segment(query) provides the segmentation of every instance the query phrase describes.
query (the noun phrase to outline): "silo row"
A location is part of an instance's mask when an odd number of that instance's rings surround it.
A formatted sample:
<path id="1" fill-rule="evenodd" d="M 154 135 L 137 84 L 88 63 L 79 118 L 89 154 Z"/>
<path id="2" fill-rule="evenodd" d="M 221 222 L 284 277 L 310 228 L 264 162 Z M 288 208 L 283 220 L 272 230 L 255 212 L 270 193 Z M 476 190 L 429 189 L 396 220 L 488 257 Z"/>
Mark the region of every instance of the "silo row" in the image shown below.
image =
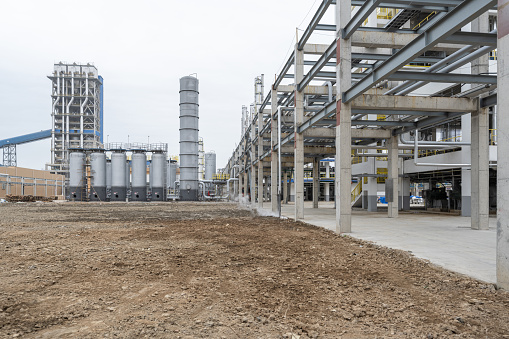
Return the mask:
<path id="1" fill-rule="evenodd" d="M 87 186 L 89 186 L 89 201 L 105 201 L 107 197 L 107 190 L 111 201 L 126 201 L 128 190 L 130 186 L 130 177 L 132 177 L 131 188 L 131 201 L 147 201 L 147 166 L 146 153 L 141 151 L 133 153 L 131 163 L 127 159 L 125 152 L 112 152 L 110 161 L 104 152 L 99 150 L 89 154 L 89 166 L 87 166 L 86 154 L 82 152 L 74 152 L 70 153 L 69 172 L 69 199 L 77 201 L 87 200 L 85 195 Z M 151 171 L 150 180 L 150 185 L 152 193 L 152 201 L 166 201 L 166 153 L 154 153 L 150 166 Z M 87 176 L 89 179 L 87 184 Z"/>

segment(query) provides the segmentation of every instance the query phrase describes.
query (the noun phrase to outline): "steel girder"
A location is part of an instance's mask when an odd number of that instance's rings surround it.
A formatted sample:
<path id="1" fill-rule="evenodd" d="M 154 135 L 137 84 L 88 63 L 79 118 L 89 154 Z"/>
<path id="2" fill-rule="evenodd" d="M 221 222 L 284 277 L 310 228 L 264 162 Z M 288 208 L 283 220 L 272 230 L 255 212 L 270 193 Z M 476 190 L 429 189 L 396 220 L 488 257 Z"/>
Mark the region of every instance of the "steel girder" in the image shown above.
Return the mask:
<path id="1" fill-rule="evenodd" d="M 482 13 L 495 6 L 498 0 L 472 0 L 462 2 L 441 20 L 429 28 L 422 34 L 417 37 L 409 44 L 377 67 L 371 72 L 345 92 L 342 93 L 342 102 L 347 103 L 382 81 L 388 79 L 388 77 L 413 60 L 417 56 L 422 54 L 437 44 L 444 41 L 448 37 Z"/>

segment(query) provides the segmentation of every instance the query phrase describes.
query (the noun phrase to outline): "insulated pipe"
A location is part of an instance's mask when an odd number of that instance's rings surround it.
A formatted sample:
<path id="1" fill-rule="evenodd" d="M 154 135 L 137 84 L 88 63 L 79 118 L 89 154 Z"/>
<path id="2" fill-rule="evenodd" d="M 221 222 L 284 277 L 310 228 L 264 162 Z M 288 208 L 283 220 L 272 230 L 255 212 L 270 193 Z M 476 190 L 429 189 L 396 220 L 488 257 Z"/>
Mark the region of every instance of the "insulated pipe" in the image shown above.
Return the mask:
<path id="1" fill-rule="evenodd" d="M 326 84 L 328 87 L 328 95 L 329 101 L 328 101 L 329 103 L 333 101 L 333 86 L 331 81 L 327 81 Z"/>
<path id="2" fill-rule="evenodd" d="M 84 125 L 83 121 L 84 107 L 86 105 L 88 101 L 88 96 L 87 96 L 80 107 L 80 147 L 83 148 L 84 146 L 83 134 L 84 132 Z M 88 87 L 88 78 L 86 81 Z"/>
<path id="3" fill-rule="evenodd" d="M 471 167 L 471 164 L 454 164 L 434 163 L 418 163 L 418 150 L 419 146 L 417 138 L 414 138 L 414 165 L 417 166 L 425 166 L 446 167 Z M 417 135 L 418 129 L 416 129 L 416 137 Z"/>
<path id="4" fill-rule="evenodd" d="M 70 138 L 69 134 L 70 122 L 69 123 L 70 117 L 69 119 L 70 111 L 70 107 L 74 100 L 74 77 L 72 72 L 71 75 L 71 99 L 67 105 L 66 112 L 67 114 L 65 118 L 66 120 L 66 142 L 67 146 L 66 148 L 68 149 L 70 145 Z"/>
<path id="5" fill-rule="evenodd" d="M 237 178 L 231 178 L 227 180 L 227 185 L 228 199 L 231 199 L 230 194 L 230 181 L 237 181 L 238 183 L 239 179 Z M 237 164 L 236 166 L 238 166 Z"/>
<path id="6" fill-rule="evenodd" d="M 414 142 L 407 140 L 403 139 L 403 134 L 400 134 L 400 142 L 407 145 L 416 143 L 417 141 L 419 146 L 469 146 L 472 144 L 469 142 L 450 142 L 432 141 L 428 141 L 419 143 L 417 139 L 418 132 L 417 128 L 415 132 Z"/>

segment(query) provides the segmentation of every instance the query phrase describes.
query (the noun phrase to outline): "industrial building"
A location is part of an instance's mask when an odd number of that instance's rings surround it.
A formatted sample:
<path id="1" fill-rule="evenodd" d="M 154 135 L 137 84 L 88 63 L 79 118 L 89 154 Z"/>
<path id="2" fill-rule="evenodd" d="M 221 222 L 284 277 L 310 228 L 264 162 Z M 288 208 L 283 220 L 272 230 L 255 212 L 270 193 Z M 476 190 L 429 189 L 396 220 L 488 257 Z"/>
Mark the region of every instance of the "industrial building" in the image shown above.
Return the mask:
<path id="1" fill-rule="evenodd" d="M 83 65 L 75 63 L 69 64 L 60 62 L 54 65 L 53 75 L 48 76 L 52 83 L 52 109 L 51 116 L 52 120 L 51 137 L 51 163 L 47 165 L 48 169 L 57 173 L 66 174 L 68 170 L 67 166 L 69 162 L 69 149 L 97 149 L 103 147 L 103 78 L 99 75 L 96 67 L 90 64 Z"/>
<path id="2" fill-rule="evenodd" d="M 509 213 L 506 208 L 509 192 L 506 178 L 509 172 L 504 155 L 508 146 L 505 130 L 505 96 L 497 97 L 497 93 L 505 93 L 507 84 L 505 61 L 509 30 L 503 23 L 508 20 L 507 1 L 482 0 L 460 1 L 355 1 L 323 0 L 306 29 L 300 33 L 294 49 L 267 93 L 263 93 L 263 77 L 255 79 L 255 98 L 251 111 L 242 106 L 241 139 L 228 162 L 225 171 L 240 181 L 237 193 L 258 207 L 270 199 L 272 212 L 280 211 L 279 202 L 294 201 L 294 219 L 305 220 L 304 201 L 309 198 L 317 209 L 319 200 L 334 200 L 336 208 L 336 232 L 349 234 L 352 230 L 352 205 L 374 212 L 381 197 L 387 203 L 387 218 L 397 218 L 400 210 L 409 210 L 411 193 L 422 194 L 428 208 L 461 211 L 462 216 L 471 216 L 471 229 L 487 230 L 490 211 L 498 213 L 497 264 L 497 285 L 509 289 Z M 313 42 L 322 32 L 337 32 L 328 44 Z M 335 17 L 335 22 L 324 22 L 323 17 Z"/>

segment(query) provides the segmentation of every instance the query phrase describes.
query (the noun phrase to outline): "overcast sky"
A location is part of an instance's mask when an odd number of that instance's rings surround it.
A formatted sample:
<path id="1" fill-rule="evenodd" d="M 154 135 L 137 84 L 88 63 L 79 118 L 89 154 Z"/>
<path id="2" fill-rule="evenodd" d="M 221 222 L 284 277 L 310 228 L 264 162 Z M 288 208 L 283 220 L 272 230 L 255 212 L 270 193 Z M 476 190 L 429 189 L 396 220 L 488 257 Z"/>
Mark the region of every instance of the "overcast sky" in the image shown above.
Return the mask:
<path id="1" fill-rule="evenodd" d="M 266 93 L 287 57 L 298 27 L 305 29 L 321 0 L 197 0 L 95 1 L 17 0 L 13 1 L 1 1 L 0 40 L 1 61 L 0 66 L 0 139 L 7 138 L 51 128 L 51 81 L 46 77 L 52 73 L 54 62 L 93 62 L 104 79 L 104 142 L 127 142 L 128 135 L 131 142 L 157 142 L 169 143 L 169 155 L 179 155 L 179 78 L 196 72 L 200 81 L 200 136 L 204 138 L 205 150 L 217 152 L 217 168 L 223 168 L 240 138 L 241 107 L 253 103 L 255 77 L 264 73 Z M 42 170 L 50 160 L 50 139 L 18 147 L 18 166 Z M 330 35 L 321 38 L 331 40 Z"/>

